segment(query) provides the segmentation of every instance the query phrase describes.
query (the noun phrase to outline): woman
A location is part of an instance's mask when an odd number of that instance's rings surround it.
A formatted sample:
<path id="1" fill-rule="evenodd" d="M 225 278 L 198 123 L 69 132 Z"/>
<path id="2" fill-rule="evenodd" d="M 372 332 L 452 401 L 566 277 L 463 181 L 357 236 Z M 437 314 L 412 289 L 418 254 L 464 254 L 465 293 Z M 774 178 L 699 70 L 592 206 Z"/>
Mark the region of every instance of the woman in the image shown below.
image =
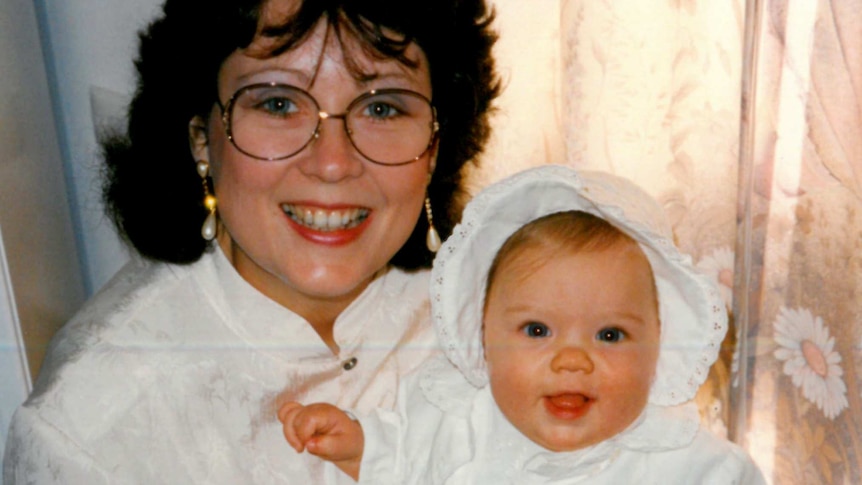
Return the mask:
<path id="1" fill-rule="evenodd" d="M 332 479 L 312 459 L 286 454 L 275 409 L 286 400 L 325 401 L 360 411 L 393 406 L 400 378 L 424 361 L 436 347 L 428 323 L 426 270 L 440 235 L 447 236 L 459 216 L 460 168 L 478 155 L 488 135 L 488 108 L 499 90 L 490 53 L 495 37 L 489 28 L 490 16 L 482 0 L 367 1 L 241 0 L 167 0 L 163 15 L 141 35 L 137 92 L 130 108 L 127 135 L 106 140 L 106 203 L 118 229 L 143 258 L 135 258 L 56 337 L 32 395 L 13 418 L 4 461 L 4 483 L 323 483 Z"/>

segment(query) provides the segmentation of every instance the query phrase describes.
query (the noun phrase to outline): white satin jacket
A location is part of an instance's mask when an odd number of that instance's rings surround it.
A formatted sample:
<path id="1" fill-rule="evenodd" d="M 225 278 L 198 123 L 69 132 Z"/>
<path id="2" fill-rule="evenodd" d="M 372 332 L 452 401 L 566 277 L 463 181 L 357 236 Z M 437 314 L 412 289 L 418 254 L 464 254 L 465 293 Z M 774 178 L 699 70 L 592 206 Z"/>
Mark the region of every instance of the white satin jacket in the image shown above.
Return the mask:
<path id="1" fill-rule="evenodd" d="M 333 333 L 341 353 L 335 356 L 305 320 L 259 293 L 238 275 L 218 248 L 189 267 L 132 261 L 56 335 L 32 395 L 14 416 L 7 441 L 2 483 L 125 484 L 215 484 L 326 483 L 339 479 L 316 458 L 296 454 L 285 442 L 275 411 L 283 400 L 324 401 L 363 412 L 394 406 L 401 378 L 437 351 L 429 320 L 427 271 L 411 275 L 393 268 L 381 274 L 337 319 Z"/>

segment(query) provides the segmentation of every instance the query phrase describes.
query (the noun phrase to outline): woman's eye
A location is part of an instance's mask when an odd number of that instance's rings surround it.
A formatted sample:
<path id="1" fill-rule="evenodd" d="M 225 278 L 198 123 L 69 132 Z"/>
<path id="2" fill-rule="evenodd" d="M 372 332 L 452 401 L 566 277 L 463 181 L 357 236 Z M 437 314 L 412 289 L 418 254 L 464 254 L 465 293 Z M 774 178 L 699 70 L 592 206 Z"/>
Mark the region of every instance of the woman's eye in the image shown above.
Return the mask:
<path id="1" fill-rule="evenodd" d="M 263 100 L 258 103 L 258 108 L 263 110 L 268 113 L 280 116 L 285 116 L 297 111 L 297 106 L 291 99 L 282 97 L 272 97 Z"/>
<path id="2" fill-rule="evenodd" d="M 374 119 L 386 119 L 399 115 L 399 110 L 390 104 L 378 101 L 376 102 L 369 103 L 366 108 L 366 115 Z"/>
<path id="3" fill-rule="evenodd" d="M 550 336 L 551 332 L 549 328 L 544 324 L 536 322 L 530 322 L 523 327 L 523 331 L 525 335 L 531 338 L 541 338 L 545 337 Z"/>
<path id="4" fill-rule="evenodd" d="M 605 342 L 618 342 L 624 339 L 625 333 L 621 329 L 615 328 L 606 328 L 599 331 L 596 336 L 597 340 Z"/>

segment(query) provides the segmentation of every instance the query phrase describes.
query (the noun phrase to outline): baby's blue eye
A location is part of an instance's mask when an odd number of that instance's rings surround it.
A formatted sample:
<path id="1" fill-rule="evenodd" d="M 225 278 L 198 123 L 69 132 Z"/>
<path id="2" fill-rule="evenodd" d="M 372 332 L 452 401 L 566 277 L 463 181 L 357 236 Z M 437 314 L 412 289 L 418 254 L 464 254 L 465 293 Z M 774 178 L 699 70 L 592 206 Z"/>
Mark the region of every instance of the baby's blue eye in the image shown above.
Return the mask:
<path id="1" fill-rule="evenodd" d="M 549 336 L 551 333 L 549 328 L 545 324 L 537 322 L 531 322 L 524 325 L 523 330 L 526 336 L 533 338 L 541 338 Z"/>
<path id="2" fill-rule="evenodd" d="M 606 328 L 599 331 L 596 336 L 597 340 L 611 343 L 618 342 L 624 339 L 625 333 L 621 329 L 610 327 L 612 328 Z"/>

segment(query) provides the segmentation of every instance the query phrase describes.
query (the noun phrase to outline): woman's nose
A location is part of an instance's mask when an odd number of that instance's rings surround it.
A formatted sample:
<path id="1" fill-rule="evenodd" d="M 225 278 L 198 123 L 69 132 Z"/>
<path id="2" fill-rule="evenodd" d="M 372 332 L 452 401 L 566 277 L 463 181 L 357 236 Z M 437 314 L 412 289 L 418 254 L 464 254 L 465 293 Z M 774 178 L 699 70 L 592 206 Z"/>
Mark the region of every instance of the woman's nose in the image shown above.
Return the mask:
<path id="1" fill-rule="evenodd" d="M 308 152 L 300 162 L 300 169 L 307 175 L 316 177 L 327 182 L 336 182 L 360 175 L 363 169 L 362 155 L 352 146 L 342 118 L 322 118 Z"/>
<path id="2" fill-rule="evenodd" d="M 554 356 L 551 362 L 551 367 L 554 372 L 578 372 L 591 373 L 594 369 L 594 365 L 592 359 L 586 350 L 579 347 L 567 346 L 559 349 Z"/>

